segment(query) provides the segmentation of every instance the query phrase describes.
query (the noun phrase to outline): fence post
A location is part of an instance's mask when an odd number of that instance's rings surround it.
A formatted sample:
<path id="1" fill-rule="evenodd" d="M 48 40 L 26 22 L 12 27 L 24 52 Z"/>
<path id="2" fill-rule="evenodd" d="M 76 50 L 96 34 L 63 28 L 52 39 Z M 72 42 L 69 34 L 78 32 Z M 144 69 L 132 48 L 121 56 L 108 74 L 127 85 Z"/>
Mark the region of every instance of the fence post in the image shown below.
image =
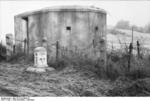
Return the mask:
<path id="1" fill-rule="evenodd" d="M 13 45 L 13 54 L 15 54 L 15 45 Z"/>
<path id="2" fill-rule="evenodd" d="M 0 55 L 2 52 L 2 42 L 1 40 L 0 47 Z"/>
<path id="3" fill-rule="evenodd" d="M 24 39 L 24 54 L 26 54 L 26 45 L 27 41 L 28 40 Z"/>
<path id="4" fill-rule="evenodd" d="M 139 50 L 140 44 L 138 40 L 137 41 L 137 50 L 138 58 L 140 58 L 140 48 Z"/>
<path id="5" fill-rule="evenodd" d="M 128 58 L 129 56 L 128 61 L 128 73 L 130 70 L 131 58 L 132 53 L 133 45 L 134 44 L 130 43 L 129 47 L 129 51 Z"/>
<path id="6" fill-rule="evenodd" d="M 59 41 L 57 41 L 56 44 L 56 60 L 58 63 L 59 55 Z"/>
<path id="7" fill-rule="evenodd" d="M 10 34 L 6 34 L 6 60 L 8 61 L 11 57 L 13 53 L 13 35 L 9 33 Z"/>

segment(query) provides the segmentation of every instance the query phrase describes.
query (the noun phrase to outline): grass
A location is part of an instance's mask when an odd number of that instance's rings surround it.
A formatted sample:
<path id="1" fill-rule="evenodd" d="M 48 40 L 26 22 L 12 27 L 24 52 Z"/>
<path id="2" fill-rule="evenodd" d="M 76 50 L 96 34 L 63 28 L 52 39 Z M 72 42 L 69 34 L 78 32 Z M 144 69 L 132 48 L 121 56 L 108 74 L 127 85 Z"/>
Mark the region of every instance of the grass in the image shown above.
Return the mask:
<path id="1" fill-rule="evenodd" d="M 150 55 L 146 54 L 142 54 L 143 50 L 141 50 L 141 54 L 142 58 L 138 58 L 136 55 L 132 55 L 131 60 L 131 66 L 129 71 L 128 64 L 128 50 L 126 45 L 125 47 L 119 50 L 112 50 L 112 51 L 107 53 L 107 63 L 106 67 L 103 67 L 102 64 L 97 61 L 93 61 L 93 60 L 89 58 L 88 59 L 86 55 L 79 54 L 81 55 L 72 52 L 69 56 L 65 55 L 61 57 L 61 58 L 54 62 L 48 62 L 48 65 L 58 70 L 62 70 L 64 68 L 68 66 L 73 66 L 80 70 L 86 70 L 94 72 L 101 78 L 115 80 L 119 77 L 122 76 L 128 77 L 128 78 L 136 80 L 136 79 L 150 77 L 150 62 L 149 64 L 150 59 Z M 17 54 L 13 54 L 12 56 L 8 62 L 14 63 L 18 61 L 24 60 L 24 62 L 28 62 L 33 63 L 33 55 L 32 58 L 29 60 L 25 60 L 26 56 L 24 53 L 21 53 Z"/>
<path id="2" fill-rule="evenodd" d="M 131 79 L 136 79 L 150 77 L 150 68 L 149 57 L 145 56 L 141 56 L 144 58 L 139 58 L 135 55 L 132 55 L 131 58 L 131 64 L 129 70 L 128 67 L 128 53 L 125 53 L 116 52 L 108 54 L 107 63 L 107 70 L 106 74 L 108 78 L 113 79 L 113 80 L 118 78 L 119 76 L 123 76 L 127 77 Z"/>
<path id="3" fill-rule="evenodd" d="M 0 44 L 0 61 L 7 59 L 4 57 L 6 54 L 6 47 L 4 45 Z"/>
<path id="4" fill-rule="evenodd" d="M 51 73 L 46 72 L 46 73 L 42 75 L 36 74 L 31 74 L 27 73 L 27 74 L 22 73 L 22 77 L 24 77 L 25 81 L 26 82 L 30 81 L 45 80 L 45 82 L 54 82 L 52 79 L 50 80 L 47 79 L 54 77 L 52 78 L 58 80 L 61 79 L 60 81 L 63 82 L 68 77 L 69 84 L 62 89 L 66 90 L 61 93 L 64 94 L 63 92 L 68 92 L 65 94 L 69 94 L 69 92 L 73 92 L 72 95 L 77 96 L 102 96 L 99 94 L 110 96 L 132 96 L 143 95 L 148 96 L 150 91 L 148 88 L 149 88 L 149 86 L 147 80 L 150 80 L 150 62 L 149 64 L 150 59 L 150 55 L 146 54 L 142 54 L 143 50 L 142 52 L 141 50 L 142 58 L 138 58 L 136 55 L 132 55 L 131 62 L 131 67 L 129 71 L 128 68 L 128 54 L 127 47 L 126 47 L 119 50 L 114 50 L 108 53 L 107 54 L 107 65 L 108 66 L 104 67 L 99 63 L 88 58 L 84 55 L 72 55 L 68 57 L 63 56 L 61 59 L 55 62 L 49 62 L 49 66 L 55 67 L 56 71 L 55 70 L 54 76 L 50 76 Z M 25 58 L 25 54 L 14 54 L 9 62 L 20 63 L 16 61 L 20 61 Z M 99 87 L 106 85 L 103 80 L 110 81 L 108 85 L 112 87 Z M 60 90 L 59 87 L 57 90 L 58 96 L 62 94 L 58 93 L 61 91 Z M 83 79 L 86 83 L 80 82 L 81 80 L 79 79 Z M 56 83 L 56 85 L 60 84 L 61 86 L 61 83 L 57 82 Z M 76 82 L 76 83 L 73 82 L 72 79 L 74 80 L 75 78 Z M 63 83 L 66 84 L 67 80 Z M 87 90 L 86 86 L 90 89 Z M 61 78 L 62 76 L 63 74 L 64 78 Z M 92 91 L 90 88 L 93 87 Z M 11 75 L 15 75 L 10 73 L 9 73 Z M 89 82 L 87 81 L 92 80 Z M 76 76 L 78 77 L 73 77 Z M 47 83 L 50 84 L 52 83 Z M 88 86 L 85 85 L 87 84 Z"/>
<path id="5" fill-rule="evenodd" d="M 62 56 L 57 61 L 53 62 L 48 62 L 48 65 L 52 67 L 53 67 L 58 70 L 62 70 L 64 68 L 68 66 L 73 66 L 77 68 L 75 69 L 84 70 L 88 70 L 93 72 L 99 76 L 99 78 L 106 79 L 115 80 L 120 77 L 126 77 L 134 80 L 143 78 L 150 77 L 150 62 L 149 64 L 150 58 L 150 54 L 148 57 L 148 54 L 142 54 L 143 50 L 141 50 L 141 54 L 142 58 L 138 58 L 136 55 L 137 54 L 132 54 L 131 58 L 130 67 L 129 69 L 128 66 L 128 61 L 129 57 L 128 52 L 128 46 L 125 44 L 124 46 L 120 46 L 123 48 L 117 50 L 113 50 L 107 53 L 107 63 L 106 67 L 103 67 L 101 63 L 97 61 L 93 61 L 92 59 L 88 58 L 84 55 L 80 54 L 80 55 L 73 52 L 71 54 Z M 140 49 L 144 49 L 146 48 L 142 48 Z M 122 45 L 121 42 L 120 44 Z"/>

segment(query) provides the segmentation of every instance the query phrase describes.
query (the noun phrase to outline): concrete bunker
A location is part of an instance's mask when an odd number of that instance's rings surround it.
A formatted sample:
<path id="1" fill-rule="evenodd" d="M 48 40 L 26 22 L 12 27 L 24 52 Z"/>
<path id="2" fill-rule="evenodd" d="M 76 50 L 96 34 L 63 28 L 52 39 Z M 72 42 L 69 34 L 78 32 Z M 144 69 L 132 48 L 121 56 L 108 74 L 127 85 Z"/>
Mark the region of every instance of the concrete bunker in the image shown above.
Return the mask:
<path id="1" fill-rule="evenodd" d="M 48 61 L 55 61 L 59 58 L 60 59 L 62 59 L 64 55 L 67 56 L 71 51 L 71 54 L 78 54 L 94 60 L 98 60 L 99 59 L 105 62 L 106 62 L 106 12 L 102 9 L 95 7 L 72 6 L 71 6 L 63 6 L 59 7 L 54 7 L 43 9 L 36 11 L 28 12 L 17 15 L 14 17 L 15 29 L 15 40 L 22 40 L 22 42 L 20 41 L 16 41 L 15 44 L 15 52 L 18 53 L 22 53 L 26 54 L 29 58 L 32 56 L 34 50 L 37 46 L 41 47 L 42 46 L 46 48 L 47 50 L 48 57 Z"/>

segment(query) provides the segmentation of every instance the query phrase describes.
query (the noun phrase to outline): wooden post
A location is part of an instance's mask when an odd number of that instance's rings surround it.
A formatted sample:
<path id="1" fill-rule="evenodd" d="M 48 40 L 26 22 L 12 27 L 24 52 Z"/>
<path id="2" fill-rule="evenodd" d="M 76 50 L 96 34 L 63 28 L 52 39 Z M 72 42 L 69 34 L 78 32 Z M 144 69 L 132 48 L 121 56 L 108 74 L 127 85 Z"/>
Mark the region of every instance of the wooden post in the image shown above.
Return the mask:
<path id="1" fill-rule="evenodd" d="M 7 59 L 6 57 L 7 61 L 10 60 L 11 57 L 13 53 L 13 35 L 11 34 L 6 34 L 6 51 Z"/>
<path id="2" fill-rule="evenodd" d="M 133 25 L 132 28 L 132 39 L 130 44 L 129 47 L 128 60 L 128 73 L 130 71 L 131 65 L 130 67 L 131 62 L 131 58 L 133 47 Z"/>
<path id="3" fill-rule="evenodd" d="M 0 47 L 0 55 L 2 52 L 2 42 L 1 40 Z"/>
<path id="4" fill-rule="evenodd" d="M 24 54 L 26 54 L 26 45 L 27 41 L 28 40 L 24 39 Z"/>
<path id="5" fill-rule="evenodd" d="M 13 45 L 13 54 L 15 54 L 15 45 Z"/>
<path id="6" fill-rule="evenodd" d="M 59 41 L 57 41 L 56 44 L 56 60 L 58 63 L 59 55 Z"/>
<path id="7" fill-rule="evenodd" d="M 131 58 L 133 46 L 132 43 L 130 43 L 129 48 L 128 61 L 128 71 L 130 71 L 130 68 Z"/>
<path id="8" fill-rule="evenodd" d="M 137 54 L 139 59 L 140 57 L 140 48 L 139 50 L 140 44 L 138 40 L 137 41 Z"/>
<path id="9" fill-rule="evenodd" d="M 133 43 L 133 26 L 132 28 L 132 45 Z"/>

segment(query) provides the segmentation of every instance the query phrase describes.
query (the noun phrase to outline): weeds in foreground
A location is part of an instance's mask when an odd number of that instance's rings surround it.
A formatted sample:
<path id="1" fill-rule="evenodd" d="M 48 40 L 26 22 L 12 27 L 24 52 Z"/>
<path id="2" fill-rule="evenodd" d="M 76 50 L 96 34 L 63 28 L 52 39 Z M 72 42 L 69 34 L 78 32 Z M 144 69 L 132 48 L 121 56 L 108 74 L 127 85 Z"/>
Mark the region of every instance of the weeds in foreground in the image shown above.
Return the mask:
<path id="1" fill-rule="evenodd" d="M 7 59 L 5 58 L 6 52 L 6 47 L 0 43 L 0 61 Z"/>
<path id="2" fill-rule="evenodd" d="M 131 79 L 135 79 L 142 78 L 150 77 L 150 59 L 150 55 L 141 53 L 142 57 L 142 58 L 137 57 L 136 55 L 132 55 L 131 57 L 131 61 L 130 68 L 128 68 L 128 48 L 126 44 L 125 48 L 121 47 L 123 48 L 119 50 L 114 50 L 110 52 L 107 53 L 107 63 L 106 67 L 103 67 L 100 63 L 89 58 L 85 55 L 81 54 L 72 53 L 67 56 L 63 56 L 59 59 L 56 61 L 50 61 L 49 60 L 48 65 L 53 67 L 56 69 L 62 69 L 69 65 L 71 65 L 81 70 L 87 70 L 91 71 L 95 73 L 101 78 L 105 78 L 109 79 L 114 80 L 121 76 L 127 77 Z M 9 61 L 10 62 L 15 62 L 23 60 L 25 60 L 24 62 L 33 62 L 34 60 L 32 55 L 30 58 L 26 59 L 26 55 L 23 53 L 19 53 L 21 54 L 13 54 Z M 143 52 L 142 50 L 141 52 Z"/>
<path id="3" fill-rule="evenodd" d="M 119 77 L 119 76 L 123 76 L 128 77 L 131 79 L 135 79 L 142 78 L 150 77 L 150 70 L 149 66 L 150 68 L 149 58 L 144 56 L 142 57 L 144 58 L 139 58 L 135 55 L 132 55 L 131 60 L 131 66 L 132 67 L 128 68 L 128 55 L 124 53 L 116 52 L 114 53 L 112 53 L 108 54 L 107 68 L 106 73 L 107 77 L 114 80 L 115 79 Z"/>

